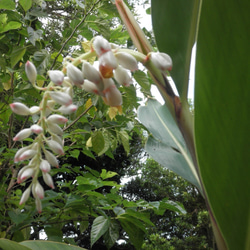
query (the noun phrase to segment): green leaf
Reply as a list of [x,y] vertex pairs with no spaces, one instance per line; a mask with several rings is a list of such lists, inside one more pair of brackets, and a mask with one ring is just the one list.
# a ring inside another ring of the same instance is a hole
[[1,27],[0,25],[0,33],[6,32],[10,30],[17,29],[21,27],[21,23],[16,21],[11,21],[9,22],[5,25]]
[[127,154],[128,155],[130,151],[129,141],[129,137],[128,133],[124,130],[120,131],[119,132],[119,137],[121,140],[123,146]]
[[119,175],[115,172],[109,171],[107,173],[106,169],[102,169],[102,172],[100,176],[102,179],[106,179],[111,178],[116,175]]
[[202,192],[199,180],[194,166],[190,155],[188,151],[184,140],[181,133],[178,128],[171,114],[166,106],[161,104],[155,100],[149,99],[147,105],[148,106],[140,106],[138,110],[138,118],[148,130],[152,133],[154,137],[149,136],[148,140],[146,144],[146,151],[159,163],[163,166],[171,170],[177,174],[181,176],[193,184]]
[[185,214],[187,213],[185,209],[182,206],[175,202],[170,200],[163,200],[161,201],[160,202],[159,213],[157,213],[157,210],[156,213],[158,214],[159,214],[163,215],[166,210],[170,210],[176,212],[180,214]]
[[43,31],[41,30],[37,30],[35,31],[32,27],[28,27],[27,30],[30,42],[35,46],[35,42],[38,40],[40,40],[43,33]]
[[127,209],[126,210],[126,214],[127,214],[142,221],[147,224],[152,226],[156,226],[150,221],[149,216],[150,218],[149,214],[142,213],[139,209],[139,211],[135,211],[134,209],[129,208]]
[[[84,250],[84,249],[87,250],[85,248],[81,248],[77,246],[69,245],[63,243],[53,242],[41,240],[37,240],[33,241],[24,241],[20,243],[22,246],[26,246],[28,248],[20,249],[21,250],[25,250],[29,249],[36,250],[42,250],[40,249],[47,250]],[[15,250],[19,250],[17,247],[16,249],[12,249]],[[7,249],[9,250],[11,248]]]
[[31,248],[24,246],[23,246],[16,242],[8,240],[9,239],[0,239],[0,248],[3,250],[30,250]]
[[150,90],[151,85],[146,74],[142,71],[138,70],[139,71],[136,71],[133,75],[134,78],[141,87],[146,90]]
[[98,131],[94,132],[92,136],[91,135],[93,149],[98,155],[99,156],[103,154],[107,151],[109,147],[109,143],[107,139],[104,135],[102,131]]
[[14,10],[16,8],[15,5],[15,1],[13,0],[0,0],[0,9],[10,10]]
[[110,222],[109,228],[108,229],[104,235],[103,236],[105,244],[109,250],[112,246],[113,246],[118,239],[119,238],[119,234],[120,226],[118,222],[116,220],[112,219]]
[[94,219],[93,224],[91,230],[91,248],[95,242],[107,231],[110,225],[110,219],[106,217],[102,216],[100,216]]
[[32,0],[19,0],[19,4],[21,5],[25,12],[31,8],[32,6]]
[[12,52],[11,55],[10,60],[11,58],[11,67],[13,68],[19,61],[20,60],[21,60],[24,55],[26,51],[26,48],[22,47],[15,47]]
[[195,42],[197,31],[200,4],[201,0],[188,0],[190,1],[182,0],[177,1],[167,0],[152,0],[151,8],[152,14],[152,23],[156,41],[159,51],[164,52],[170,55],[173,61],[173,68],[171,71],[171,75],[175,83],[182,100],[186,100],[188,87],[191,55],[192,49]]
[[195,94],[195,133],[196,147],[201,176],[211,208],[227,244],[228,249],[250,249],[250,201],[248,193],[250,189],[249,146],[249,114],[250,100],[249,95],[250,91],[249,56],[249,4],[247,0],[238,2],[230,0],[225,4],[221,1],[203,1],[197,44],[197,52]]
[[8,214],[13,222],[17,225],[19,224],[29,217],[29,215],[25,213],[21,213],[21,211],[19,210],[12,211],[14,210],[10,211],[9,210]]
[[80,152],[80,150],[73,150],[69,152],[70,156],[74,158],[78,159]]
[[134,219],[135,223],[131,222],[131,221],[124,217],[119,217],[119,220],[121,224],[123,229],[128,233],[130,241],[134,245],[136,249],[141,249],[142,244],[143,242],[144,236],[144,232],[141,228],[140,229],[136,223],[138,220]]

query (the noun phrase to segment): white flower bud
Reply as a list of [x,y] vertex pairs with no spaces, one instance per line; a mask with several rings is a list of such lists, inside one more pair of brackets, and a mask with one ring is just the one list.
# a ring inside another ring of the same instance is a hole
[[129,86],[133,82],[131,77],[127,71],[123,67],[119,66],[118,66],[114,73],[114,76],[117,82],[125,86]]
[[52,111],[55,105],[55,101],[53,100],[49,100],[47,101],[46,112],[45,111],[46,114],[45,113],[46,116],[46,117],[51,114]]
[[71,96],[66,93],[62,92],[51,92],[53,91],[49,92],[51,98],[57,103],[61,105],[63,105],[67,106],[71,104],[72,104],[72,100]]
[[19,161],[21,161],[27,160],[33,157],[37,152],[38,151],[31,149],[26,150],[23,154],[22,152],[21,156],[20,154]]
[[72,83],[77,86],[79,87],[84,83],[84,79],[82,71],[72,64],[68,64],[67,67],[67,75]]
[[96,36],[93,43],[94,48],[98,56],[100,56],[108,51],[112,50],[111,49],[111,46],[109,42],[104,38],[101,36]]
[[112,51],[109,51],[103,54],[99,57],[99,64],[103,66],[104,67],[108,68],[115,69],[118,65],[117,61]]
[[48,139],[47,144],[52,151],[56,154],[63,155],[64,153],[62,146],[57,142],[53,140],[49,140]]
[[25,71],[28,78],[31,83],[34,84],[37,76],[37,72],[36,68],[32,62],[28,61],[27,61],[25,65]]
[[96,84],[100,84],[98,83],[102,82],[102,80],[101,76],[98,70],[93,66],[89,63],[88,62],[84,62],[82,65],[82,69],[84,77],[90,81]]
[[63,139],[59,136],[55,134],[52,135],[52,140],[56,141],[57,142],[63,147],[64,145]]
[[59,134],[57,135],[62,135],[63,133],[63,132],[62,128],[58,125],[54,123],[48,122],[47,123],[49,132],[52,133]]
[[106,104],[110,106],[115,107],[122,105],[122,96],[120,92],[116,87],[117,86],[113,85],[111,86],[107,89],[105,89],[105,97],[103,98]]
[[54,189],[54,185],[53,180],[50,174],[43,172],[43,179],[46,184],[47,185],[53,189]]
[[19,203],[19,205],[21,205],[27,201],[30,196],[31,189],[31,185],[30,187],[26,189],[23,193]]
[[13,138],[13,141],[21,141],[30,136],[32,132],[31,128],[27,128],[22,130]]
[[42,204],[40,199],[38,198],[35,199],[36,208],[39,214],[42,212]]
[[59,108],[58,111],[64,114],[71,114],[76,111],[78,107],[76,105],[72,104],[71,105],[65,106],[64,105]]
[[29,109],[30,111],[30,112],[32,115],[37,114],[40,112],[40,107],[38,106],[33,106]]
[[25,171],[20,171],[18,175],[17,182],[20,183],[29,178],[33,176],[34,172],[34,169],[30,167],[24,170]]
[[55,167],[58,168],[59,166],[57,158],[50,152],[46,150],[44,151],[45,157],[50,164],[50,165]]
[[44,190],[40,183],[37,181],[36,183],[32,185],[32,193],[35,198],[43,199],[44,197]]
[[39,166],[41,170],[41,171],[46,173],[50,171],[51,169],[51,167],[48,161],[47,160],[43,160],[43,158],[40,163],[40,166]]
[[16,153],[14,157],[14,162],[16,163],[20,161],[20,159],[19,159],[22,154],[30,148],[31,147],[24,147],[20,149],[16,152]]
[[68,120],[67,118],[61,115],[55,114],[51,115],[47,118],[48,123],[49,122],[59,124],[65,124]]
[[15,102],[15,103],[10,104],[10,106],[13,112],[19,115],[26,116],[26,115],[30,115],[31,113],[28,107],[25,105],[19,102]]
[[36,124],[35,124],[30,127],[30,128],[33,133],[39,134],[43,132],[43,128],[40,126]]
[[85,80],[84,85],[82,85],[82,89],[88,92],[93,93],[98,95],[100,94],[96,84],[95,84],[92,82],[88,80]]
[[50,70],[49,72],[48,70],[48,74],[49,76],[51,81],[55,83],[57,85],[62,85],[62,84],[64,80],[64,75],[62,71],[56,70]]
[[138,64],[136,60],[133,56],[128,53],[123,52],[119,52],[115,54],[115,55],[117,59],[119,64],[125,68],[131,71],[139,70],[138,69]]
[[168,54],[164,53],[157,52],[153,52],[150,54],[150,58],[151,60],[157,68],[158,68],[162,71],[171,70],[172,68],[172,60],[170,56]]

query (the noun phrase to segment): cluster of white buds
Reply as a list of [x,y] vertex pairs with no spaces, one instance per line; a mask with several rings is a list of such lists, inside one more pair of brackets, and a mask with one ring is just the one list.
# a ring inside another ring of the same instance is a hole
[[[44,190],[38,180],[39,173],[42,172],[42,176],[44,181],[49,187],[54,188],[53,180],[50,174],[51,166],[58,167],[58,161],[55,155],[64,155],[64,149],[63,151],[64,142],[62,136],[64,131],[60,125],[64,125],[68,120],[63,114],[70,114],[77,110],[77,106],[73,104],[72,98],[73,96],[73,86],[65,79],[64,74],[60,71],[48,71],[50,79],[53,82],[47,87],[41,89],[45,91],[41,102],[39,106],[28,107],[24,104],[19,102],[15,102],[9,105],[14,113],[24,116],[38,114],[40,113],[40,117],[39,121],[28,128],[25,128],[18,132],[13,139],[15,141],[22,141],[34,134],[36,135],[34,139],[33,143],[18,150],[14,158],[15,163],[28,160],[30,162],[20,170],[17,177],[17,183],[21,183],[31,177],[32,177],[32,181],[29,187],[25,191],[21,197],[20,204],[22,204],[26,202],[32,192],[35,202],[37,210],[40,214],[42,210],[41,200],[44,196]],[[26,74],[31,83],[35,86],[37,74],[36,68],[32,63],[28,61],[25,66]],[[61,114],[57,114],[54,112],[60,112]]]
[[[51,81],[47,87],[40,88],[36,84],[37,72],[35,67],[29,60],[25,65],[26,74],[29,80],[35,88],[44,91],[43,97],[39,106],[27,107],[24,103],[16,102],[10,104],[12,111],[17,114],[24,116],[40,114],[40,118],[37,123],[18,132],[13,139],[15,141],[22,141],[35,133],[35,137],[33,143],[18,150],[14,158],[15,163],[28,160],[30,162],[18,172],[17,182],[20,183],[32,177],[32,182],[22,195],[20,204],[25,203],[29,197],[32,191],[38,212],[42,210],[41,200],[44,196],[44,190],[38,180],[39,173],[42,171],[43,180],[49,187],[54,188],[54,184],[50,174],[51,166],[58,167],[58,162],[55,155],[64,155],[63,128],[59,125],[64,125],[69,120],[62,115],[70,114],[76,111],[77,106],[73,104],[73,85],[88,92],[101,96],[105,103],[110,106],[117,107],[122,106],[122,96],[115,83],[125,86],[129,86],[132,82],[130,72],[138,70],[138,61],[145,63],[150,59],[155,66],[163,72],[172,68],[172,60],[167,54],[151,52],[146,56],[138,52],[130,52],[122,49],[115,45],[110,43],[100,35],[94,38],[91,52],[98,56],[99,70],[86,61],[78,58],[72,63],[67,63],[63,71],[53,70],[47,71]],[[82,62],[81,70],[76,66]],[[63,74],[66,69],[66,76]]]

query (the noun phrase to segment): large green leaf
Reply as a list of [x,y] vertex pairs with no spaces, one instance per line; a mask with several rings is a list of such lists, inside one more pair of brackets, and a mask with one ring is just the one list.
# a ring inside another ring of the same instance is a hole
[[0,9],[10,10],[14,10],[15,8],[15,1],[13,0],[0,0]]
[[193,46],[195,42],[197,30],[197,23],[199,12],[200,0],[181,0],[177,1],[169,0],[152,0],[152,20],[154,32],[158,48],[161,51],[169,54],[173,61],[173,67],[171,74],[181,97],[183,101],[187,96],[189,77],[191,54]]
[[[36,250],[72,250],[86,250],[85,248],[77,247],[79,246],[68,245],[63,243],[55,242],[41,240],[38,240],[34,241],[24,241],[20,243],[20,244],[29,248],[29,249]],[[18,250],[17,248],[16,250]]]
[[181,133],[178,128],[171,114],[166,106],[161,104],[155,100],[150,99],[146,106],[140,106],[138,110],[138,118],[148,130],[152,133],[153,137],[150,135],[146,144],[146,151],[158,162],[163,166],[171,170],[180,175],[187,180],[193,184],[201,191],[200,183],[194,166],[190,155],[188,152],[186,145]]
[[84,250],[84,248],[76,247],[78,246],[69,245],[62,243],[46,241],[42,240],[30,241],[24,241],[19,243],[5,239],[0,239],[0,248],[4,250],[31,250],[29,249],[36,250],[41,250],[39,249],[48,250]]
[[23,246],[16,242],[8,240],[9,239],[0,239],[0,249],[5,250],[30,250],[31,248],[24,246]]
[[91,245],[92,247],[94,243],[107,231],[110,225],[110,219],[108,217],[100,216],[94,219],[93,224],[91,230]]
[[203,1],[197,45],[197,50],[195,100],[195,132],[197,152],[201,175],[209,202],[229,249],[250,249],[250,198],[249,194],[250,186],[249,178],[250,174],[249,161],[249,130],[250,126],[249,119],[250,98],[249,49],[249,12],[250,2],[246,0],[240,1],[230,0],[226,1]]

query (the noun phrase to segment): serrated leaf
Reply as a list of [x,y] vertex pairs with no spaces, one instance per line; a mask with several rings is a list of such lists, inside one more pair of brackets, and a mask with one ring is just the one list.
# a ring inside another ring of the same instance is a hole
[[151,87],[151,85],[146,74],[142,71],[138,70],[139,71],[136,71],[133,75],[134,78],[141,87],[146,90],[149,91]]
[[105,244],[109,250],[113,245],[114,245],[117,240],[118,240],[119,236],[120,225],[119,225],[118,221],[117,221],[113,219],[112,219],[110,223],[109,227],[105,234],[103,236]]
[[116,172],[108,171],[108,173],[106,169],[102,169],[102,171],[100,175],[101,178],[104,179],[112,178],[113,176],[118,175]]
[[107,231],[110,225],[110,219],[103,216],[96,217],[91,228],[91,248],[97,240]]
[[111,120],[113,120],[116,116],[118,112],[118,111],[117,107],[109,107],[108,112],[108,114]]
[[144,231],[139,227],[138,226],[137,222],[139,221],[135,219],[129,220],[129,219],[125,217],[120,217],[119,215],[119,218],[118,218],[121,224],[123,229],[128,233],[130,241],[134,245],[136,249],[141,249],[142,243],[143,243],[144,235]]
[[21,5],[25,12],[31,8],[32,4],[32,0],[19,0],[19,4]]
[[130,151],[129,138],[129,136],[126,131],[122,130],[124,131],[119,131],[119,137],[121,140],[123,146],[127,154],[128,155]]

